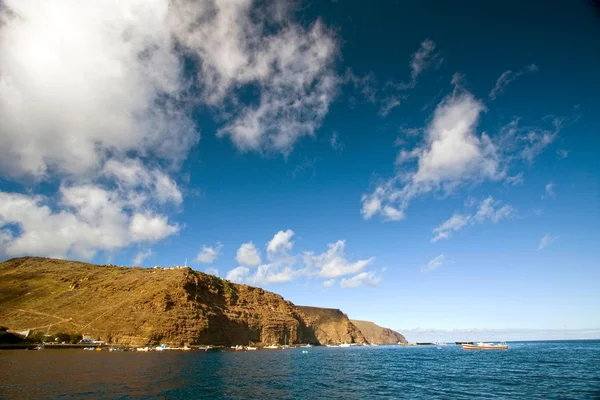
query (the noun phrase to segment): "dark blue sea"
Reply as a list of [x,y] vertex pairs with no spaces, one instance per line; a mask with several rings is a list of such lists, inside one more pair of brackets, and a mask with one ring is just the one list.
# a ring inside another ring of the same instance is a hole
[[489,399],[600,399],[600,341],[546,341],[541,342],[512,342],[508,351],[463,351],[460,346],[434,347],[409,347],[389,346],[338,348],[312,347],[305,355],[301,348],[282,350],[243,352],[93,352],[77,350],[0,351],[0,399],[88,398],[191,399]]

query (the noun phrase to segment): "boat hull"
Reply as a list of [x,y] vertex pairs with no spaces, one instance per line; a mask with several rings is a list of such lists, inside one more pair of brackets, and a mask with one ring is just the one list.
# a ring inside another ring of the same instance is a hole
[[492,345],[488,346],[468,345],[462,345],[464,351],[465,350],[476,350],[483,351],[504,350],[508,350],[508,346],[506,345]]

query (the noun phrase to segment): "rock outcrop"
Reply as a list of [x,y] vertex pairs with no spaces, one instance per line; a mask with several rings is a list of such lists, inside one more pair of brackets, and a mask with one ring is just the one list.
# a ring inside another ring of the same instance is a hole
[[315,333],[317,338],[321,344],[357,343],[362,344],[367,342],[364,335],[361,332],[349,319],[346,314],[338,309],[323,308],[306,306],[298,306],[297,308],[304,314],[312,326],[316,327]]
[[[235,284],[217,277],[194,271],[187,267],[157,268],[130,268],[33,257],[24,257],[0,263],[0,324],[16,330],[32,329],[40,331],[80,333],[109,343],[139,345],[164,343],[169,345],[196,344],[231,345],[237,344],[312,343],[316,344],[348,339],[357,332],[349,331],[346,336],[328,336],[324,333],[330,328],[319,328],[290,302],[278,295],[255,287]],[[350,325],[343,322],[343,330]]]
[[390,344],[407,343],[407,341],[403,335],[393,330],[379,326],[372,322],[368,321],[354,320],[350,320],[362,333],[370,343],[379,344]]

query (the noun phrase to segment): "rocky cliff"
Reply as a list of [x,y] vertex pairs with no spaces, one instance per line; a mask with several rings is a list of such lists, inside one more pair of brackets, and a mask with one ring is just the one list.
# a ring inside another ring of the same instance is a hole
[[162,343],[171,345],[192,344],[210,344],[214,345],[296,343],[329,344],[336,343],[366,343],[371,336],[381,343],[395,343],[406,340],[400,334],[371,324],[379,329],[376,334],[364,325],[357,327],[341,310],[313,307],[298,307],[276,294],[254,287],[237,284],[184,267],[158,268],[130,268],[33,257],[23,257],[0,263],[0,324],[21,331],[30,329],[45,332],[81,333],[111,343],[141,345]]
[[350,320],[362,333],[370,343],[381,344],[397,344],[400,342],[407,343],[407,341],[403,335],[390,329],[381,327],[370,321]]
[[[26,257],[0,262],[0,324],[16,330],[34,329],[39,331],[80,333],[112,343],[140,345],[164,343],[169,345],[198,344],[228,345],[253,343],[257,344],[288,343],[315,343],[349,339],[349,336],[328,336],[329,327],[321,329],[292,304],[278,295],[258,288],[237,284],[184,267],[144,269],[91,264],[53,259]],[[344,320],[342,331],[348,326]]]
[[368,342],[359,329],[348,319],[347,315],[338,309],[323,308],[306,306],[298,306],[297,308],[304,314],[312,326],[316,327],[315,333],[317,338],[321,344],[359,343],[360,344]]

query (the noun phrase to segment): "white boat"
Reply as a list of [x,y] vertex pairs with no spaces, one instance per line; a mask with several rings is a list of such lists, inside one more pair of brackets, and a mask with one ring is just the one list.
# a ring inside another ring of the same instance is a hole
[[475,344],[463,344],[462,346],[463,350],[508,350],[508,346],[504,343],[500,344],[495,344],[489,343],[479,342]]
[[247,345],[246,350],[251,351],[255,351],[259,348],[256,347],[248,346]]
[[305,345],[300,347],[306,348],[310,348],[313,346],[310,344]]
[[340,344],[339,347],[343,347],[344,348],[352,346],[350,345],[352,344],[344,343],[342,344]]
[[328,345],[325,346],[329,347],[342,347],[339,345],[333,345],[328,344]]
[[149,350],[149,348],[147,347],[140,347],[135,350],[138,352],[148,352]]
[[264,346],[263,349],[277,349],[281,348],[277,345],[273,344],[274,345]]

